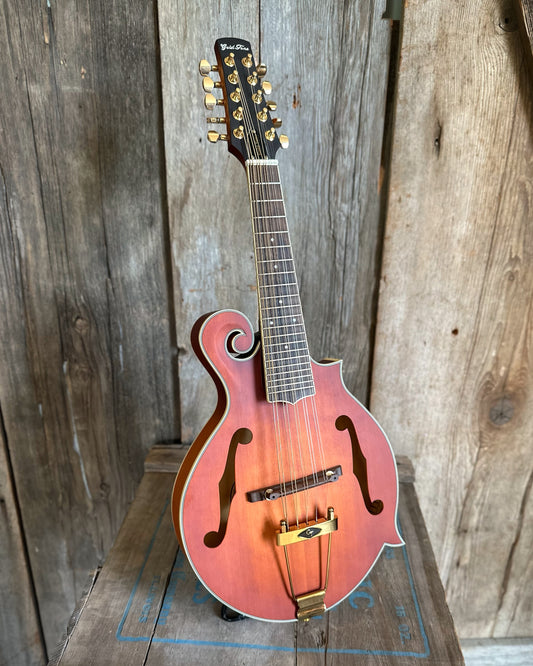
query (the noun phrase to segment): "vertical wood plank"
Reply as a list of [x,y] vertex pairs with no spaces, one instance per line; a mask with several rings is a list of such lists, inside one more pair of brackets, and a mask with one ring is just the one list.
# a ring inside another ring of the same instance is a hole
[[159,117],[154,16],[152,3],[77,2],[70,6],[42,1],[7,4],[1,18],[3,89],[0,105],[1,300],[7,316],[0,323],[2,378],[0,382],[0,400],[47,647],[51,649],[62,634],[88,572],[106,555],[141,475],[143,458],[150,443],[174,436],[174,424],[160,178]]
[[311,353],[316,358],[332,357],[344,359],[343,374],[346,385],[358,398],[366,402],[374,330],[375,302],[378,280],[378,258],[381,244],[379,179],[390,44],[390,23],[381,19],[386,3],[294,2],[264,2],[261,11],[261,48],[271,68],[279,112],[291,142],[288,152],[278,155],[284,185],[288,222],[291,230]]
[[532,576],[530,553],[533,547],[531,487],[533,470],[530,452],[533,411],[531,384],[533,263],[531,222],[533,203],[532,81],[529,77],[511,3],[497,0],[481,5],[475,2],[427,3],[416,1],[406,5],[398,89],[389,208],[385,241],[371,406],[398,450],[411,456],[417,469],[417,489],[459,633],[463,636],[518,636],[531,634],[532,589],[523,583]]
[[389,23],[380,19],[385,4],[313,2],[203,3],[201,10],[190,2],[165,0],[159,4],[167,170],[174,270],[176,320],[179,349],[183,441],[191,441],[213,409],[215,393],[211,380],[192,354],[188,335],[194,321],[205,312],[226,307],[242,309],[255,323],[257,312],[251,233],[245,176],[239,163],[220,145],[206,146],[204,112],[197,63],[201,56],[213,60],[213,43],[218,36],[239,36],[250,40],[261,60],[267,62],[279,113],[292,143],[287,153],[278,153],[311,350],[315,357],[340,356],[345,359],[345,381],[365,401],[367,393],[380,239],[379,173],[388,63]]
[[184,442],[191,442],[214,408],[216,393],[212,381],[194,356],[190,344],[190,331],[195,321],[204,313],[223,308],[232,308],[244,311],[253,323],[257,318],[257,308],[251,227],[245,172],[239,162],[228,153],[225,144],[211,145],[206,140],[206,115],[224,115],[205,111],[198,63],[203,57],[215,63],[213,47],[216,39],[222,36],[245,36],[253,44],[258,44],[259,30],[259,5],[257,1],[236,3],[210,0],[199,4],[185,0],[164,0],[158,3],[165,138],[165,150],[174,282],[174,302],[178,345],[182,424],[181,437]]
[[44,646],[42,642],[38,614],[35,606],[30,574],[23,544],[23,538],[8,461],[6,445],[0,421],[0,560],[1,564],[0,587],[0,596],[4,611],[0,613],[0,664],[17,664],[21,666],[35,666],[46,662]]

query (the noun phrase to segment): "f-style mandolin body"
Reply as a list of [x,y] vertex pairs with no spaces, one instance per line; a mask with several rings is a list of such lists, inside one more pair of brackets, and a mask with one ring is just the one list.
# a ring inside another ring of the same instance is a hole
[[[331,535],[329,573],[324,601],[326,609],[340,602],[362,581],[386,544],[397,545],[403,543],[396,529],[397,485],[396,467],[387,438],[369,412],[346,390],[340,374],[341,362],[324,365],[312,362],[316,394],[289,406],[266,402],[262,379],[261,356],[248,321],[240,312],[225,310],[203,318],[193,330],[195,351],[216,382],[219,397],[216,411],[187,454],[177,478],[173,498],[173,514],[181,544],[201,581],[220,600],[241,613],[261,619],[283,621],[296,620],[298,606],[295,598],[323,589],[326,583],[329,534],[286,546],[294,593],[291,589],[284,547],[275,543],[281,520],[287,518],[290,525],[304,526],[326,516],[331,506],[337,519],[337,529]],[[321,471],[341,467],[339,478],[271,500],[250,501],[249,492],[279,484],[280,476],[287,482],[286,492],[291,490],[291,480],[302,479]]]
[[[289,621],[319,615],[345,598],[363,580],[386,544],[402,544],[396,525],[398,486],[394,457],[386,437],[369,412],[346,390],[342,380],[340,363],[317,364],[310,358],[275,151],[289,141],[275,132],[280,123],[269,118],[275,104],[264,101],[272,86],[260,80],[267,68],[255,65],[248,41],[231,38],[216,41],[217,66],[201,61],[200,73],[219,72],[226,118],[208,121],[226,123],[227,135],[209,131],[209,140],[227,139],[229,150],[244,164],[248,181],[256,266],[260,337],[256,337],[248,320],[241,313],[228,309],[199,319],[192,332],[193,347],[218,388],[218,403],[212,416],[191,447],[176,478],[172,502],[174,526],[180,542],[200,581],[219,599],[240,613],[264,620]],[[205,75],[204,90],[212,91],[216,84]],[[209,109],[217,105],[210,91],[205,98]]]

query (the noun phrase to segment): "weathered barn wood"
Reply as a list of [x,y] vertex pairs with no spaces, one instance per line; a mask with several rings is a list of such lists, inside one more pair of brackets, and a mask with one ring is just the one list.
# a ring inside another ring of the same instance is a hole
[[21,666],[28,666],[43,663],[45,654],[40,629],[40,622],[34,598],[24,543],[24,538],[17,509],[16,499],[11,477],[7,451],[0,418],[0,597],[4,611],[0,613],[0,664],[17,664]]
[[147,446],[174,433],[169,330],[165,268],[157,75],[157,45],[152,4],[141,2],[119,4],[78,2],[74,4],[22,2],[5,4],[0,20],[2,88],[0,99],[0,267],[0,297],[4,313],[0,320],[0,403],[44,634],[49,651],[62,634],[88,571],[107,553],[140,477]]
[[388,65],[389,23],[380,19],[385,3],[375,3],[297,2],[204,3],[200,6],[181,0],[164,0],[158,4],[160,30],[168,196],[173,255],[177,336],[179,346],[183,441],[191,441],[213,409],[215,392],[211,380],[191,352],[189,334],[193,323],[202,313],[226,307],[241,309],[255,322],[257,311],[250,217],[245,175],[238,161],[228,154],[224,144],[208,145],[197,62],[203,56],[214,62],[213,43],[220,36],[239,36],[249,39],[268,66],[278,112],[291,143],[288,151],[278,154],[311,352],[316,357],[333,356],[345,359],[344,375],[348,387],[365,401],[367,393],[380,242],[379,174]]
[[501,1],[428,3],[414,0],[405,7],[391,174],[390,198],[385,240],[371,406],[389,433],[397,450],[409,454],[417,469],[417,488],[458,629],[462,636],[524,636],[532,633],[533,588],[525,583],[533,577],[533,526],[531,436],[533,430],[532,353],[533,235],[533,187],[532,84],[511,3]]
[[518,21],[521,21],[523,27],[526,43],[529,47],[531,52],[533,53],[533,0],[515,0],[515,4]]
[[[215,402],[212,383],[189,349],[189,330],[199,314],[223,307],[241,308],[254,322],[257,308],[245,174],[223,145],[207,146],[197,61],[212,56],[214,39],[225,34],[246,37],[267,65],[290,148],[278,154],[312,355],[343,357],[346,385],[364,401],[374,354],[373,409],[390,434],[395,450],[410,454],[417,466],[418,489],[460,633],[464,636],[531,636],[533,532],[530,461],[532,237],[527,223],[532,216],[532,73],[525,68],[530,42],[520,43],[517,27],[531,27],[531,0],[411,1],[406,7],[394,135],[394,152],[377,347],[372,349],[376,287],[381,250],[379,173],[391,24],[381,19],[386,3],[311,1],[192,2],[185,0],[62,3],[23,0],[4,4],[0,20],[0,299],[0,438],[0,543],[2,600],[20,589],[15,606],[0,604],[1,658],[20,648],[19,662],[38,663],[43,653],[37,636],[41,620],[48,653],[62,633],[88,574],[108,550],[139,478],[146,450],[155,440],[192,439]],[[30,603],[33,582],[38,613]]]
[[283,666],[287,664],[336,666],[354,664],[369,666],[407,666],[415,662],[432,666],[459,666],[464,663],[413,486],[414,475],[409,459],[399,460],[400,497],[399,520],[407,542],[407,547],[385,550],[362,585],[331,611],[306,623],[264,622],[251,619],[230,623],[220,620],[220,605],[199,582],[173,537],[169,503],[174,476],[185,447],[168,446],[164,452],[159,446],[149,452],[144,476],[114,545],[94,585],[72,619],[68,636],[50,666],[119,664],[156,666],[178,664],[262,665]]

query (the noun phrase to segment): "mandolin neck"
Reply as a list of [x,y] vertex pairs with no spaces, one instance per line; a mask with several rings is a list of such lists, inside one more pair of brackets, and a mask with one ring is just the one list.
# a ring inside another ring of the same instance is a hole
[[284,204],[277,160],[246,160],[254,240],[259,312],[266,394],[268,402],[286,402],[294,404],[299,400],[315,393],[311,364]]

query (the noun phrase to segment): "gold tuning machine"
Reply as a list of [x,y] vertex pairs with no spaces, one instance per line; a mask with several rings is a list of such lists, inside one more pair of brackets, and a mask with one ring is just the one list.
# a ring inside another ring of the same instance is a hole
[[212,110],[217,105],[223,105],[224,101],[223,99],[216,99],[212,93],[208,93],[205,95],[204,102],[205,106],[208,110]]
[[277,108],[277,104],[273,101],[267,101],[267,103],[266,104],[270,112],[271,111],[275,111]]
[[257,75],[260,78],[264,77],[266,75],[267,71],[267,67],[265,64],[261,63],[256,67]]
[[215,88],[221,88],[221,84],[220,81],[213,81],[209,76],[205,76],[202,80],[202,84],[203,88],[206,93],[210,93]]
[[209,130],[207,133],[207,138],[209,142],[214,143],[218,142],[219,140],[222,141],[227,141],[228,139],[227,135],[221,134],[213,130]]
[[287,136],[283,134],[281,134],[280,136],[279,134],[279,139],[281,147],[284,149],[288,148],[289,144],[289,140]]
[[226,118],[224,117],[207,117],[205,121],[209,124],[225,124],[226,122]]
[[267,81],[263,81],[262,84],[262,88],[264,92],[266,95],[270,95],[272,91],[272,85]]
[[272,121],[273,126],[276,128],[280,128],[282,125],[282,120],[278,118],[273,118]]
[[206,76],[212,71],[218,71],[218,66],[216,65],[211,65],[207,60],[203,59],[202,59],[199,64],[199,71],[202,76]]

